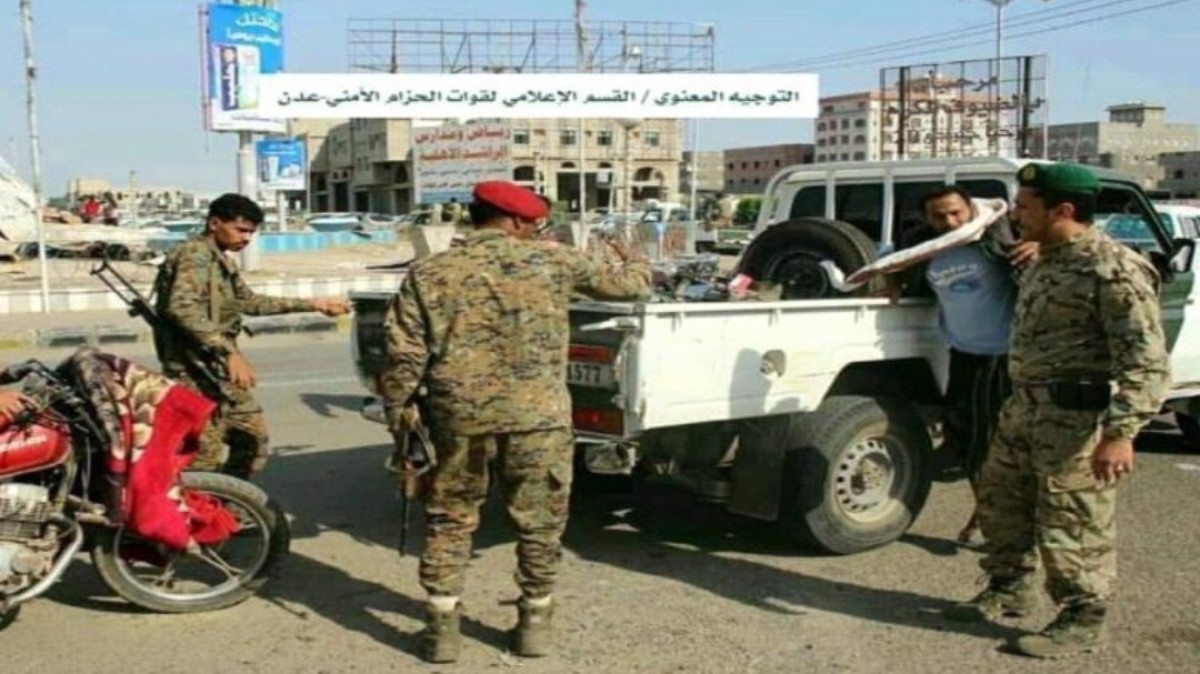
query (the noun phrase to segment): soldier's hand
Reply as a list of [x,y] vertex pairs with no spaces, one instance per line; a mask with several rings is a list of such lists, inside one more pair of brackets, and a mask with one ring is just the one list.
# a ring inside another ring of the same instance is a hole
[[11,420],[34,403],[22,393],[13,391],[0,391],[0,419],[7,420]]
[[1107,485],[1114,483],[1121,477],[1132,472],[1134,461],[1134,451],[1132,441],[1127,439],[1107,438],[1102,438],[1092,456],[1092,470],[1096,479]]
[[1015,266],[1024,266],[1037,261],[1040,253],[1040,243],[1033,241],[1020,241],[1012,247],[1008,254],[1009,261]]
[[243,389],[248,389],[254,387],[256,383],[255,375],[252,368],[242,354],[236,352],[230,354],[228,361],[228,367],[231,381],[236,386]]
[[622,262],[626,262],[634,258],[636,254],[633,248],[620,238],[615,236],[606,238],[605,242],[612,251],[619,257]]
[[349,313],[351,309],[349,302],[345,299],[341,298],[318,298],[312,300],[312,305],[315,310],[327,316],[334,316],[343,315]]

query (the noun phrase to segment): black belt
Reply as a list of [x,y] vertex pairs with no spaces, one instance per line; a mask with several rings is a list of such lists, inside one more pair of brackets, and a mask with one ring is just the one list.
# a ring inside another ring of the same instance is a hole
[[1053,404],[1064,409],[1071,410],[1102,411],[1109,407],[1112,397],[1112,387],[1109,381],[1065,381],[1030,384],[1024,383],[1014,383],[1014,389],[1027,395],[1036,402]]

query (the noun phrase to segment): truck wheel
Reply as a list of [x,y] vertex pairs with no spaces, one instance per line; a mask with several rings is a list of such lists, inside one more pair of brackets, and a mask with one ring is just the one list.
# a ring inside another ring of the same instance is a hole
[[910,528],[926,502],[931,486],[931,439],[919,416],[907,404],[893,399],[856,396],[833,396],[824,401],[819,409],[805,416],[785,479],[791,483],[792,491],[785,491],[780,525],[802,545],[837,554],[851,554],[890,543]]
[[[831,284],[825,272],[819,265],[824,260],[832,260],[846,275],[876,260],[875,244],[857,228],[843,222],[818,218],[799,218],[774,225],[755,237],[743,251],[738,270],[757,280],[782,284],[782,299],[813,299],[843,296]],[[883,278],[878,278],[854,291],[852,295],[866,296],[882,289]]]

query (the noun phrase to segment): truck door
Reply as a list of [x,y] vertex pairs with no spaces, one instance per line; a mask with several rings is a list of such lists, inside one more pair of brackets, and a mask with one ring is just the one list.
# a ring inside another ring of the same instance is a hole
[[[1190,300],[1195,283],[1194,272],[1189,270],[1181,272],[1168,270],[1168,262],[1174,251],[1172,240],[1153,210],[1140,191],[1131,185],[1104,182],[1098,200],[1094,224],[1115,239],[1148,256],[1159,270],[1163,280],[1160,302],[1164,330],[1171,355],[1172,377],[1175,382],[1200,381],[1200,342],[1196,341],[1200,334],[1198,306]],[[1191,334],[1181,338],[1185,330]]]

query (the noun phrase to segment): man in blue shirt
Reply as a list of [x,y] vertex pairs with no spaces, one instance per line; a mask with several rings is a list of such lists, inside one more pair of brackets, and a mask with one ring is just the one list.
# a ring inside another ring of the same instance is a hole
[[[923,265],[923,277],[917,280],[908,274],[909,286],[915,280],[923,281],[936,297],[939,305],[939,326],[950,348],[950,361],[945,432],[947,445],[960,454],[967,477],[974,491],[996,425],[1001,404],[1012,391],[1007,368],[1007,352],[1017,292],[1017,275],[1021,267],[1037,258],[1037,244],[1023,241],[1007,250],[995,234],[996,228],[1009,226],[1005,221],[992,226],[979,241],[945,251]],[[921,202],[927,225],[902,235],[900,247],[905,248],[955,229],[971,221],[973,217],[970,195],[960,187],[947,186],[927,194]],[[968,543],[979,530],[975,514],[959,535],[959,542]],[[895,280],[903,285],[903,276]]]

